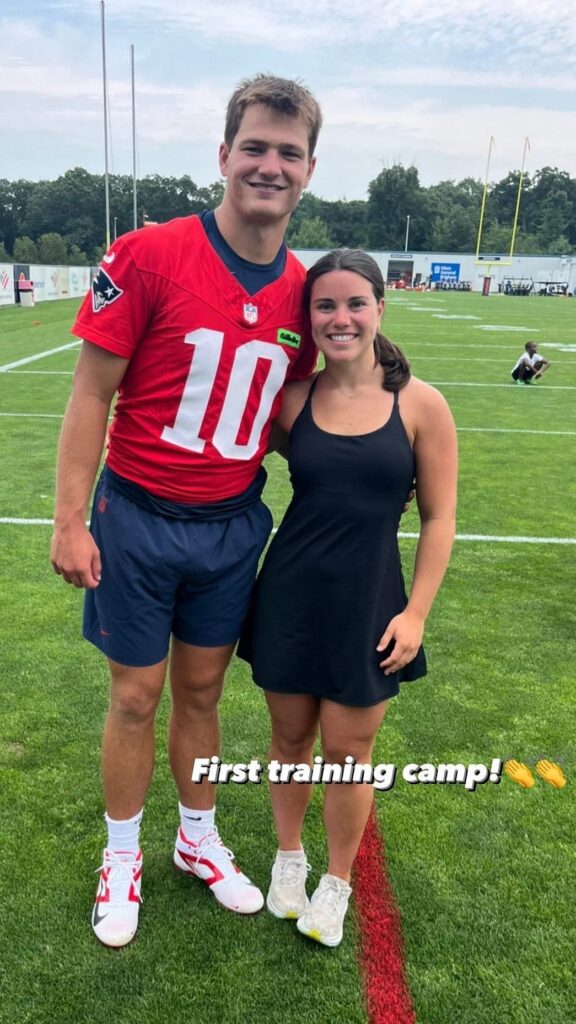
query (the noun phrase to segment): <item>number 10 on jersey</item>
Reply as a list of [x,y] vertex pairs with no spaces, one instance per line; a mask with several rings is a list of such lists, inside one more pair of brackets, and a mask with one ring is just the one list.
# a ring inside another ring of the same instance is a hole
[[[257,340],[250,340],[236,349],[220,416],[212,437],[200,438],[200,431],[208,406],[221,359],[224,339],[224,333],[204,328],[186,334],[184,343],[194,346],[193,358],[173,426],[164,426],[161,437],[167,442],[192,451],[202,453],[209,439],[224,458],[249,461],[257,453],[263,429],[268,421],[274,401],[283,385],[290,359],[280,345]],[[270,364],[270,370],[263,385],[248,440],[243,445],[236,442],[253,384],[259,359],[266,359]]]

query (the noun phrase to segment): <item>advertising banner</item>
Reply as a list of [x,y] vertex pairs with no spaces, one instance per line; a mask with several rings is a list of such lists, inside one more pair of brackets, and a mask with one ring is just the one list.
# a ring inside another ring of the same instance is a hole
[[0,264],[0,306],[10,304],[14,304],[15,300],[13,269],[13,264]]
[[46,267],[39,265],[30,265],[30,279],[32,280],[34,287],[34,296],[35,302],[42,302],[46,297]]
[[90,286],[90,267],[69,267],[69,297],[84,297]]
[[54,300],[59,298],[59,268],[54,266],[50,267],[44,267],[45,275],[45,292],[44,297],[48,300]]
[[58,299],[69,298],[69,267],[58,267]]
[[431,283],[439,283],[443,282],[452,283],[457,283],[459,280],[461,263],[449,263],[433,262],[431,265]]

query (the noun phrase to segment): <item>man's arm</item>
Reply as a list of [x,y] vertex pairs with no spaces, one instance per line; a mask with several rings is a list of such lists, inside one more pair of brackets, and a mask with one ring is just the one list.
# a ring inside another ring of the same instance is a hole
[[60,437],[58,453],[56,483],[55,528],[52,539],[51,560],[55,572],[77,587],[95,588],[100,580],[101,565],[99,551],[86,525],[87,508],[105,442],[110,405],[126,371],[128,361],[88,342],[84,342],[75,371],[72,394],[67,406]]
[[534,362],[533,367],[535,370],[535,379],[541,377],[544,372],[551,366],[550,362],[546,360],[539,356],[537,360]]

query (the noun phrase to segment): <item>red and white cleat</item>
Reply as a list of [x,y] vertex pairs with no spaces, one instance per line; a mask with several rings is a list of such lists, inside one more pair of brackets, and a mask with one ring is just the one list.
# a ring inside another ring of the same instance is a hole
[[177,868],[190,875],[200,878],[208,885],[218,902],[227,909],[242,914],[250,914],[258,912],[263,906],[264,902],[263,894],[240,870],[233,862],[234,854],[224,846],[216,828],[210,828],[204,837],[197,842],[189,841],[180,828],[178,832],[174,854],[174,862]]
[[105,945],[118,948],[127,945],[135,936],[138,924],[138,917],[141,900],[142,852],[138,851],[138,855],[104,849],[103,863],[99,869],[100,878],[92,915],[92,927],[97,938]]

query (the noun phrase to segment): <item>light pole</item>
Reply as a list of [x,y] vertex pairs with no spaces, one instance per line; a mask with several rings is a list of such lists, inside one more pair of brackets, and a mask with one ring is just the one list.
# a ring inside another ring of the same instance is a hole
[[410,215],[408,214],[406,218],[406,227],[405,244],[404,251],[407,252],[408,250],[409,237],[410,225]]
[[102,47],[103,90],[104,133],[105,169],[105,220],[106,242],[106,250],[110,245],[110,206],[109,183],[108,136],[108,112],[107,89],[106,64],[105,25],[105,0],[101,0],[101,25]]
[[113,223],[114,241],[116,241],[117,237],[117,216],[113,216]]

